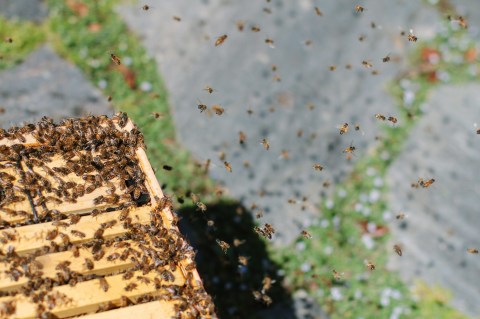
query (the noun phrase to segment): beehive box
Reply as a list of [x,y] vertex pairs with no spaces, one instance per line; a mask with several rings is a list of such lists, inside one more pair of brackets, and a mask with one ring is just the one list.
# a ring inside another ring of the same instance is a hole
[[143,136],[123,112],[110,119],[105,116],[63,120],[59,125],[44,117],[39,123],[0,132],[0,318],[63,318],[79,316],[83,318],[215,318],[212,300],[205,291],[193,261],[194,252],[178,231],[176,217],[172,212],[170,199],[164,196],[146,156]]

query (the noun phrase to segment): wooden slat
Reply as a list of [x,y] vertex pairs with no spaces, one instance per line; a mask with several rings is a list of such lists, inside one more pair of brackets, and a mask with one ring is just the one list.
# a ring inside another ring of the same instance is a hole
[[[74,257],[72,251],[67,251],[39,256],[35,260],[41,263],[43,267],[41,270],[43,273],[43,277],[55,278],[56,273],[60,271],[55,268],[61,261],[70,261],[69,270],[85,275],[93,274],[100,275],[108,275],[118,273],[132,268],[135,264],[128,258],[125,260],[117,259],[112,261],[108,261],[107,257],[116,252],[121,253],[127,248],[117,248],[113,246],[103,248],[105,252],[105,257],[95,262],[90,249],[84,248],[79,248],[79,257]],[[10,267],[5,263],[0,263],[0,291],[8,291],[17,290],[28,283],[28,278],[23,276],[16,281],[5,273]],[[94,267],[91,271],[84,266],[85,258],[88,258],[94,262]],[[138,250],[138,243],[131,241],[124,241],[132,245],[129,247]],[[16,269],[22,270],[20,266]]]
[[[28,213],[33,215],[30,203],[26,194],[13,189],[14,194],[17,196],[21,196],[25,198],[23,201],[13,203],[3,206],[7,209],[10,209],[16,211],[24,211]],[[23,221],[26,217],[19,215],[13,216],[0,209],[0,218],[5,221],[12,224],[17,223]],[[12,182],[13,186],[20,188],[24,187],[19,183],[20,177],[14,168],[8,167],[4,169],[0,169],[0,172],[5,173],[16,178]]]
[[[107,186],[104,185],[97,188],[92,192],[84,195],[76,199],[76,203],[64,201],[60,204],[58,204],[52,201],[47,201],[46,205],[48,209],[56,209],[65,214],[84,213],[96,208],[98,209],[102,209],[113,206],[111,204],[105,203],[95,204],[94,199],[101,195],[106,196]],[[86,188],[89,184],[84,181],[81,176],[77,176],[74,171],[66,176],[58,176],[65,182],[73,182],[80,185],[85,185]],[[33,170],[40,175],[50,181],[53,188],[58,188],[59,184],[58,180],[49,175],[45,170],[40,167],[34,167]],[[59,155],[52,156],[52,162],[44,164],[49,168],[60,167],[65,167],[65,160]],[[123,193],[120,189],[119,180],[116,178],[109,181],[116,187],[115,194],[121,196]],[[53,196],[53,194],[43,190],[43,196]],[[118,206],[125,201],[120,200],[115,206]]]
[[[148,284],[143,283],[136,279],[136,276],[143,276],[142,271],[136,271],[132,280],[124,280],[121,274],[105,278],[110,287],[106,293],[100,286],[100,281],[96,279],[78,283],[76,286],[72,287],[68,285],[53,287],[49,295],[58,295],[65,296],[65,302],[58,301],[54,308],[49,310],[58,317],[63,318],[97,311],[100,305],[109,302],[120,305],[122,295],[133,300],[146,294],[151,294],[166,293],[165,289],[156,290],[152,280],[159,275],[153,271],[143,277],[149,278],[152,282]],[[28,297],[19,294],[13,297],[4,297],[0,298],[0,303],[14,301],[16,305],[16,312],[13,317],[20,319],[26,319],[35,318],[36,314],[37,303],[32,302]],[[185,282],[182,273],[179,269],[173,273],[176,279],[172,282],[162,282],[165,284],[182,286]],[[130,291],[124,289],[128,284],[133,282],[137,284],[137,288]]]
[[[49,231],[58,229],[58,231],[68,235],[71,243],[76,244],[88,241],[94,238],[95,231],[99,228],[101,223],[107,222],[113,219],[117,221],[117,224],[110,228],[105,229],[102,237],[106,239],[123,235],[129,230],[124,228],[118,218],[122,211],[114,211],[101,214],[93,218],[91,215],[83,216],[77,224],[66,228],[53,226],[53,222],[23,226],[16,228],[5,230],[14,234],[16,239],[5,244],[0,243],[0,249],[4,254],[10,245],[14,246],[17,253],[21,255],[32,252],[45,246],[49,246],[50,242],[46,237]],[[148,206],[142,206],[144,207],[132,208],[129,215],[132,219],[132,223],[146,223],[150,221],[149,213],[151,208]],[[86,234],[85,238],[80,238],[72,235],[70,230],[77,230]],[[59,235],[53,241],[60,245],[62,241]]]
[[125,318],[145,319],[164,318],[170,318],[174,317],[175,313],[174,307],[175,303],[171,301],[167,301],[159,300],[160,301],[155,301],[123,308],[113,310],[99,313],[87,315],[80,317],[83,319],[102,319]]

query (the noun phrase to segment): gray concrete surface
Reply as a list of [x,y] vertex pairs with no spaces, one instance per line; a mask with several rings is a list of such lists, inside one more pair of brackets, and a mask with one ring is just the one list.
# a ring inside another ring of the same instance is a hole
[[42,46],[27,57],[24,62],[12,68],[0,72],[0,107],[5,108],[5,113],[0,116],[0,127],[5,128],[25,122],[35,122],[45,115],[58,120],[65,117],[78,117],[90,114],[104,114],[111,115],[115,112],[109,106],[106,97],[86,79],[79,69],[62,59],[49,46]]
[[48,15],[47,8],[43,0],[0,0],[0,15],[10,19],[31,20],[29,21],[39,22],[43,21]]
[[[410,281],[417,277],[421,278],[431,285],[438,284],[451,290],[454,294],[453,305],[464,312],[476,316],[480,315],[480,290],[477,279],[480,271],[480,256],[467,253],[467,248],[480,248],[478,203],[480,196],[480,170],[478,165],[480,156],[480,135],[476,135],[476,129],[480,127],[480,84],[457,86],[442,86],[434,91],[424,108],[426,113],[412,131],[403,151],[389,169],[390,203],[394,213],[401,211],[407,213],[407,218],[402,222],[394,220],[391,224],[396,242],[402,244],[404,253],[401,258],[392,252],[389,264],[391,268],[399,271],[403,278]],[[416,182],[419,178],[427,179],[435,178],[434,184],[426,189],[411,188],[411,183]]]
[[[200,160],[212,159],[214,164],[211,175],[226,186],[232,196],[241,199],[247,207],[254,203],[267,212],[261,222],[271,222],[277,230],[273,242],[277,247],[291,243],[318,212],[315,206],[325,191],[321,184],[325,181],[341,181],[352,166],[341,152],[352,143],[358,151],[353,163],[375,144],[374,136],[379,132],[373,114],[395,115],[394,105],[384,86],[401,70],[404,55],[414,45],[401,36],[399,31],[412,29],[420,39],[434,35],[437,15],[418,1],[366,1],[362,4],[367,10],[357,14],[351,1],[325,1],[319,4],[324,16],[317,16],[311,1],[260,1],[254,2],[219,0],[193,2],[185,0],[174,1],[159,1],[148,11],[141,10],[139,4],[119,6],[118,10],[131,28],[140,35],[146,48],[156,59],[168,89],[179,140]],[[226,109],[222,116],[200,114],[197,108],[197,99],[208,105],[219,104]],[[345,122],[359,123],[364,133],[352,131],[340,137],[336,126]],[[303,196],[309,196],[309,209],[301,212],[300,205],[287,204],[289,198],[299,199]],[[218,156],[223,150],[234,171],[228,174]],[[238,144],[238,131],[243,131],[247,136],[246,147]],[[222,45],[214,47],[215,38],[225,33],[229,36]],[[383,63],[381,59],[387,55],[400,58],[400,62]],[[235,24],[237,20],[245,20],[245,30],[239,33]],[[323,172],[313,171],[312,164],[319,162],[326,168]],[[259,142],[266,137],[270,143],[270,150],[266,151]],[[284,159],[279,156],[284,149],[290,151],[290,159]],[[217,90],[210,95],[203,90],[207,84]],[[258,25],[262,30],[255,34],[249,29],[253,25]],[[265,43],[266,37],[274,40],[274,49]],[[246,170],[242,165],[243,160],[248,160],[252,167]],[[364,59],[374,65],[369,69],[361,64]],[[296,132],[302,128],[305,136],[298,139]],[[274,74],[281,76],[281,82],[273,81]],[[277,64],[277,72],[271,72],[271,64]],[[329,65],[337,65],[337,71],[329,71]],[[316,109],[308,110],[307,103],[313,103]],[[171,16],[181,16],[181,22],[174,21]],[[255,111],[250,117],[246,111],[250,107]],[[263,12],[264,7],[271,8],[272,14]],[[379,75],[372,75],[371,70],[379,70]],[[312,40],[311,46],[304,45],[306,40]],[[352,70],[345,69],[346,64],[352,64]],[[366,36],[363,42],[357,39],[362,35]],[[377,27],[370,28],[373,20]],[[309,138],[313,132],[317,138]],[[263,190],[266,196],[258,195]]]

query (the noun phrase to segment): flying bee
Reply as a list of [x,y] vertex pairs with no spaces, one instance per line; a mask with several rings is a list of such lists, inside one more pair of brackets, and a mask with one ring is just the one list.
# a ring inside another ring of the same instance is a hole
[[308,231],[304,230],[302,230],[301,233],[302,237],[306,239],[311,239],[312,237],[312,236]]
[[366,68],[370,68],[374,66],[369,62],[365,60],[363,60],[362,62],[362,66],[363,64]]
[[405,214],[404,213],[400,213],[396,215],[396,219],[399,220],[403,220],[405,218]]
[[215,46],[218,46],[224,43],[224,42],[227,38],[228,36],[225,34],[220,36],[216,39],[215,44]]
[[315,9],[315,14],[316,12],[317,16],[323,16],[323,14],[321,10],[317,7],[313,8]]
[[263,210],[259,210],[256,214],[256,218],[259,219],[263,217]]
[[261,289],[262,294],[265,294],[269,289],[270,291],[271,286],[276,282],[276,280],[272,280],[269,276],[265,276],[263,280],[262,281],[262,291]]
[[384,115],[377,113],[376,115],[375,113],[375,118],[379,120],[384,121],[386,120],[386,117]]
[[202,211],[200,212],[205,212],[207,210],[207,206],[203,203],[199,201],[197,202],[196,203],[196,204],[198,208],[198,210]]
[[317,163],[313,165],[314,170],[318,171],[322,171],[323,170],[323,166],[320,164]]
[[330,71],[335,71],[336,70],[336,66],[334,65],[332,65],[329,67]]
[[268,141],[265,137],[264,139],[262,139],[261,143],[266,150],[269,150],[270,146]]
[[181,20],[181,18],[177,16],[173,16],[172,18],[174,18],[172,19],[178,22],[182,21]]
[[212,105],[212,109],[215,113],[215,114],[219,116],[223,114],[225,110],[219,105]]
[[390,61],[391,59],[389,55],[389,54],[383,58],[382,59],[383,62],[385,63]]
[[232,169],[230,163],[226,161],[224,161],[224,165],[227,171],[231,173],[232,171]]
[[360,13],[360,12],[364,12],[365,8],[359,5],[356,5],[355,8],[355,12]]
[[334,279],[338,281],[341,280],[341,276],[342,277],[344,273],[343,272],[341,273],[337,272],[334,268],[332,271]]
[[217,244],[221,247],[222,251],[226,254],[228,249],[230,248],[230,245],[224,241],[217,239],[216,240]]
[[260,32],[261,31],[260,27],[255,25],[256,26],[252,26],[251,29],[252,32]]
[[142,8],[142,10],[147,11],[151,8],[149,5],[143,5]]
[[343,153],[352,154],[354,153],[356,149],[355,146],[354,147],[351,143],[350,146],[347,147],[343,152]]
[[272,10],[270,9],[265,7],[264,9],[263,7],[263,11],[268,14],[271,14],[272,12]]
[[239,256],[238,259],[239,264],[244,265],[242,266],[247,266],[248,264],[248,260],[249,262],[250,257],[243,256]]
[[395,124],[399,121],[398,120],[396,117],[390,116],[386,119],[389,121],[393,123],[394,124]]
[[349,124],[347,123],[345,123],[339,127],[339,131],[340,135],[342,135],[348,132],[349,126]]
[[375,270],[376,267],[375,266],[371,261],[366,261],[366,263],[365,264],[368,269],[372,271]]
[[120,65],[121,65],[121,61],[119,57],[112,53],[111,54],[111,59],[115,64]]
[[156,119],[162,118],[166,115],[164,113],[156,112],[152,112],[151,115]]
[[471,248],[467,249],[467,252],[471,254],[478,254],[479,252],[479,250],[474,248]]
[[426,181],[424,181],[424,180],[420,178],[418,182],[418,186],[419,185],[424,188],[427,188],[432,185],[435,181],[436,180],[432,178]]
[[238,20],[236,23],[236,24],[238,31],[242,32],[244,29],[245,24],[244,21]]
[[271,47],[272,48],[274,48],[274,40],[270,38],[266,38],[265,41],[265,43]]
[[[198,101],[199,104],[197,104],[197,108],[201,111],[199,112],[201,113],[207,110],[207,105],[203,104],[202,102]],[[206,88],[210,88],[210,89],[212,88],[208,87]],[[213,93],[213,88],[212,91]]]
[[239,142],[240,144],[244,144],[246,139],[246,134],[245,136],[244,132],[240,131],[239,134]]
[[400,256],[402,256],[402,251],[401,247],[397,244],[396,243],[393,247],[394,251]]
[[418,38],[413,34],[412,35],[412,30],[410,30],[410,33],[407,38],[408,38],[408,41],[413,42],[417,42]]
[[205,86],[204,90],[208,92],[210,94],[212,94],[215,90],[216,92],[216,90],[209,86]]

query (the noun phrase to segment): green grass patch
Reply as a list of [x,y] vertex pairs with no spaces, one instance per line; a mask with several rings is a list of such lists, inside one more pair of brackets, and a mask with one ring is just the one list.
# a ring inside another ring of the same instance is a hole
[[45,41],[45,37],[44,26],[28,22],[16,20],[8,20],[5,18],[0,16],[0,70],[2,70],[13,66],[23,61],[26,55],[36,48],[37,46]]

